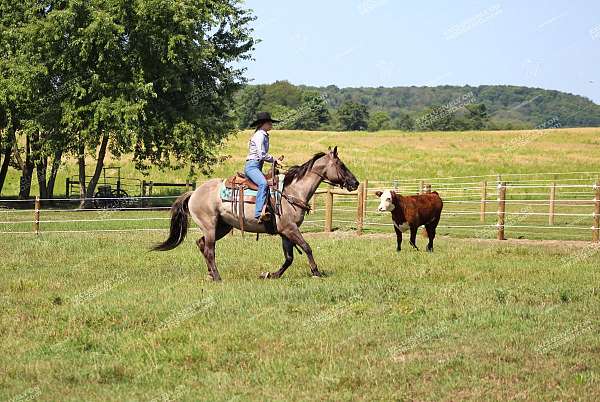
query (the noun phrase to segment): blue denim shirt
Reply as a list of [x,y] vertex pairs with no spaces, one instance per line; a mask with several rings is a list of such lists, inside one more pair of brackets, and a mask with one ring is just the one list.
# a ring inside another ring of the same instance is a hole
[[246,160],[251,160],[273,162],[275,158],[268,153],[269,149],[269,136],[267,132],[261,129],[259,129],[254,133],[249,142],[249,152],[247,156]]

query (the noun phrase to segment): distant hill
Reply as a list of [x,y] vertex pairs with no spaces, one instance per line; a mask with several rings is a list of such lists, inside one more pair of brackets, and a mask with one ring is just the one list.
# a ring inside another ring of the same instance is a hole
[[[415,87],[339,88],[333,85],[325,87],[296,86],[286,81],[279,81],[272,84],[249,85],[240,91],[236,111],[241,128],[248,123],[256,110],[269,110],[279,117],[293,121],[285,128],[308,129],[345,129],[339,119],[340,114],[347,114],[358,109],[340,110],[341,106],[350,103],[366,106],[366,116],[363,111],[364,124],[356,126],[372,129],[419,129],[419,123],[429,116],[437,116],[430,129],[439,130],[492,129],[514,129],[544,127],[600,127],[600,106],[584,97],[554,90],[503,85]],[[448,121],[440,121],[440,113],[444,117],[450,109],[452,115]],[[316,93],[326,101],[321,105],[313,99]],[[309,119],[313,120],[307,128],[298,125]],[[322,113],[325,107],[329,111],[330,119]]]
[[461,97],[472,92],[476,103],[484,103],[492,120],[503,121],[523,122],[532,127],[543,125],[547,121],[558,119],[562,127],[581,127],[600,126],[600,106],[584,97],[554,90],[503,85],[483,85],[478,87],[460,86],[369,88],[339,88],[335,86],[321,87],[300,87],[325,94],[332,108],[337,109],[343,102],[348,100],[367,105],[370,109],[387,111],[392,118],[401,113],[417,114],[428,108],[450,104]]

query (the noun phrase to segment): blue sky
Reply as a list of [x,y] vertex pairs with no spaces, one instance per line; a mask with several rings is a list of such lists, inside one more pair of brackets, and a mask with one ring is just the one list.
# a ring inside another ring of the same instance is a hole
[[257,45],[253,61],[244,63],[252,83],[267,83],[286,78],[292,83],[322,86],[332,84],[342,87],[377,86],[510,84],[554,89],[585,96],[600,104],[600,0],[544,1],[499,1],[459,0],[453,1],[347,0],[246,0],[246,7],[253,9],[258,19],[254,22],[255,36],[263,41]]

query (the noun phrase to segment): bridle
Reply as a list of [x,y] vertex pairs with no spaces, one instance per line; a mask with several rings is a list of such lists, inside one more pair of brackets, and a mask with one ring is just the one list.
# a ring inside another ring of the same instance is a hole
[[[343,189],[346,184],[339,166],[336,164],[334,164],[336,171],[337,180],[343,183],[339,184],[334,183],[328,179],[322,174],[317,172],[311,168],[308,173],[314,174],[320,177],[321,181],[325,183],[333,186],[337,186]],[[308,213],[311,211],[311,206],[307,204],[301,200],[294,197],[283,192],[280,192],[281,196],[287,200],[293,207],[298,207],[302,209]]]
[[314,174],[320,177],[322,182],[334,186],[338,186],[343,189],[345,188],[346,184],[345,179],[343,179],[343,176],[340,167],[336,164],[334,164],[335,169],[337,178],[336,179],[340,181],[342,184],[338,184],[334,183],[328,179],[322,174],[317,172],[312,169],[308,172]]

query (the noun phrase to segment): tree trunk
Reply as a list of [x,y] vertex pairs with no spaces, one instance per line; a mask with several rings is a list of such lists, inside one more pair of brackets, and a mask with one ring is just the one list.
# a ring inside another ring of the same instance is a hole
[[54,157],[51,167],[50,176],[47,183],[47,192],[48,198],[53,198],[54,194],[54,188],[57,175],[60,165],[62,157],[62,150],[56,150]]
[[25,161],[22,166],[22,174],[20,180],[19,199],[25,199],[30,197],[31,186],[32,176],[33,176],[34,164],[31,159],[31,152],[30,137],[28,136],[26,137],[25,156]]
[[12,146],[12,144],[7,144],[4,150],[2,164],[0,168],[0,194],[1,194],[3,187],[7,174],[10,161]]
[[8,141],[5,145],[3,152],[3,158],[2,164],[0,168],[0,192],[1,194],[4,185],[11,159],[12,151],[13,153],[13,147],[17,146],[16,145],[16,141],[15,126],[14,124],[9,128],[8,137]]
[[41,199],[48,199],[48,194],[46,181],[47,169],[48,159],[45,157],[41,158],[35,163],[36,167],[37,177],[39,189],[39,195]]
[[86,175],[85,152],[85,146],[82,144],[79,145],[78,160],[78,169],[79,167],[78,176],[79,182],[80,204],[80,208],[85,208],[86,182]]
[[106,152],[109,139],[109,134],[104,134],[101,142],[98,154],[95,170],[93,174],[87,187],[86,194],[87,200],[92,198],[103,169]]

